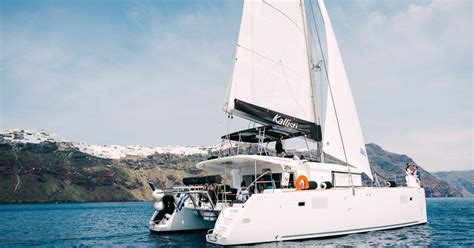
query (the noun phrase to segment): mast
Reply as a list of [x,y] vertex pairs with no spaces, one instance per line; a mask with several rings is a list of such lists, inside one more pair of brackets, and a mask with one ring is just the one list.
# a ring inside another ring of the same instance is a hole
[[[311,88],[311,95],[314,113],[315,121],[317,125],[321,125],[319,107],[316,103],[318,101],[315,89],[315,82],[313,72],[312,53],[311,38],[308,31],[308,24],[306,16],[305,5],[305,0],[300,0],[301,12],[304,25],[304,34],[306,43],[306,47],[308,63],[308,71],[310,80]],[[319,154],[321,162],[324,162],[324,159],[322,147],[322,141],[317,141],[317,154]],[[308,146],[308,152],[311,154],[310,148]]]

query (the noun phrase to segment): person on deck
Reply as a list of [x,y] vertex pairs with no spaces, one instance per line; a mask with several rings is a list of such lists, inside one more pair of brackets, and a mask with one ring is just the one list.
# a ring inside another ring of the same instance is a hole
[[410,168],[410,163],[408,162],[407,161],[405,169],[406,175],[407,176],[412,176],[412,172]]
[[284,156],[286,153],[287,152],[283,149],[282,138],[284,137],[280,136],[279,137],[277,141],[276,140],[275,148],[277,156],[282,157],[280,156]]
[[238,189],[237,196],[237,200],[240,200],[245,202],[249,197],[250,195],[250,193],[246,186],[246,182],[244,181],[242,181],[240,189]]
[[415,164],[417,163],[413,164],[413,175],[416,179],[417,183],[421,186],[420,176],[418,170],[417,164]]

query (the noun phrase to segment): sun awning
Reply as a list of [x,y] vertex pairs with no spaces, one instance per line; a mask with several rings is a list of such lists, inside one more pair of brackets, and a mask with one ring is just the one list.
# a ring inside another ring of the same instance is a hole
[[283,140],[286,139],[303,136],[305,135],[304,132],[299,131],[294,129],[278,126],[266,125],[268,126],[261,126],[253,128],[243,130],[235,132],[223,136],[220,138],[236,141],[248,143],[259,143],[259,139],[263,134],[263,142],[266,143],[270,142],[277,141],[280,136]]
[[207,171],[217,172],[221,172],[227,169],[238,169],[244,167],[252,167],[256,165],[259,168],[263,166],[269,167],[279,167],[282,171],[285,167],[287,168],[291,168],[297,165],[301,161],[292,159],[286,158],[267,156],[251,155],[235,155],[237,156],[232,156],[212,159],[200,162],[195,166],[198,168]]

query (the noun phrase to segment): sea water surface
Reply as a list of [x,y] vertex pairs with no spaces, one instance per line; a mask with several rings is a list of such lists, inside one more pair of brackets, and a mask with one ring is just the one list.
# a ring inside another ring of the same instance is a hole
[[[65,247],[74,246],[117,246],[158,247],[162,246],[171,247],[217,247],[205,242],[205,232],[199,232],[180,234],[158,234],[150,233],[147,227],[148,221],[153,212],[153,202],[123,202],[119,203],[86,203],[52,204],[28,204],[0,205],[0,247],[21,246]],[[370,232],[366,233],[349,235],[333,238],[260,244],[255,247],[300,247],[325,246],[329,247],[356,246],[459,246],[474,247],[474,198],[432,198],[427,200],[428,224],[391,230]],[[275,223],[268,223],[268,229],[275,225],[282,225],[275,216]]]

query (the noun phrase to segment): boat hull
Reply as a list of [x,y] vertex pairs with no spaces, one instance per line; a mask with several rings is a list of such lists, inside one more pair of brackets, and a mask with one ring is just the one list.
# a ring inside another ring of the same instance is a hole
[[245,204],[237,204],[222,211],[213,230],[206,236],[207,242],[223,245],[231,245],[268,242],[326,237],[396,228],[427,223],[425,194],[424,189],[404,187],[392,188],[373,188],[359,187],[354,189],[354,195],[351,188],[340,188],[325,190],[292,191],[278,190],[252,196]]
[[153,220],[158,212],[156,210],[149,222],[149,227],[150,231],[155,232],[178,232],[185,231],[202,230],[209,229],[213,227],[216,221],[211,221],[205,220],[198,214],[196,210],[191,209],[187,208],[184,208],[180,211],[176,212],[176,211],[172,214],[170,218],[165,221],[160,221],[159,223],[155,223]]

